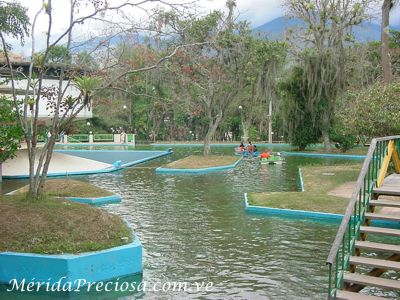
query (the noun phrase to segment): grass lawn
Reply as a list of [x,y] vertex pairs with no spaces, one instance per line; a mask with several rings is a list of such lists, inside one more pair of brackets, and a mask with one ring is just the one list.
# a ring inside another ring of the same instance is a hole
[[326,193],[341,185],[356,180],[361,169],[361,165],[342,165],[338,166],[313,166],[301,167],[304,182],[305,192],[287,192],[265,193],[249,193],[249,204],[253,205],[289,209],[343,214],[347,206],[349,199],[330,195]]
[[192,155],[165,165],[164,168],[181,169],[196,169],[223,166],[231,165],[240,159],[236,156],[217,156],[213,155],[207,156],[196,156]]
[[17,194],[8,196],[0,196],[0,252],[7,251],[26,252],[46,254],[77,253],[100,250],[125,244],[133,240],[130,228],[117,216],[100,209],[86,205],[48,196],[36,200],[28,199],[27,194]]
[[[70,179],[54,179],[50,180],[48,179],[45,183],[45,191],[47,195],[57,197],[78,197],[89,198],[109,196],[114,195],[108,191],[95,186],[86,182]],[[17,193],[27,193],[30,187],[26,186],[21,189],[19,189]]]

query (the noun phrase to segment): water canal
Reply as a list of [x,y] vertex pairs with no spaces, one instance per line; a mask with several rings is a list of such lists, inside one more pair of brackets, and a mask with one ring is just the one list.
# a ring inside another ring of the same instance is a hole
[[[103,209],[122,216],[132,224],[144,247],[144,277],[133,279],[151,283],[160,282],[213,282],[213,288],[207,292],[152,292],[129,294],[104,294],[42,295],[38,298],[33,295],[13,295],[18,299],[60,299],[64,298],[83,299],[302,299],[326,299],[327,279],[327,270],[324,264],[338,225],[318,222],[246,214],[243,205],[243,193],[257,191],[298,191],[297,166],[309,164],[330,164],[355,163],[351,160],[289,157],[286,164],[270,166],[258,164],[251,160],[244,161],[235,170],[205,175],[186,176],[178,175],[155,175],[155,167],[191,154],[201,153],[201,147],[176,147],[172,156],[159,159],[120,172],[86,176],[80,178],[122,195],[122,204],[104,206]],[[218,147],[212,150],[217,154],[231,154],[234,148]],[[10,189],[23,185],[21,181],[6,181],[5,188]],[[0,299],[9,299],[12,294],[2,291]],[[282,151],[281,147],[273,151]]]

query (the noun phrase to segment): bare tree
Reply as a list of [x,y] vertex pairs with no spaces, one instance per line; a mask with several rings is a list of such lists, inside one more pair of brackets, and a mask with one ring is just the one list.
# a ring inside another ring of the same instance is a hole
[[[131,19],[127,12],[132,9],[146,10],[145,4],[160,3],[175,11],[183,10],[193,3],[177,4],[166,1],[158,1],[148,0],[134,1],[128,0],[116,6],[109,5],[108,0],[70,0],[68,4],[69,23],[66,29],[60,34],[56,34],[54,28],[54,14],[53,1],[48,0],[35,15],[30,30],[32,48],[27,75],[20,72],[14,66],[9,54],[9,49],[5,37],[9,32],[0,31],[0,36],[12,85],[12,97],[18,112],[18,117],[27,145],[29,160],[29,191],[32,196],[36,197],[42,192],[47,175],[57,135],[64,126],[72,121],[83,109],[91,106],[92,99],[103,90],[112,86],[127,75],[153,70],[175,55],[179,49],[189,45],[178,45],[169,52],[152,64],[137,68],[120,70],[110,81],[103,82],[93,74],[85,74],[86,70],[82,68],[71,67],[66,61],[62,61],[56,66],[51,67],[56,70],[58,84],[51,86],[46,86],[44,81],[46,74],[49,70],[48,60],[49,54],[53,48],[59,45],[64,45],[68,51],[72,49],[73,31],[86,22],[93,21],[105,24],[109,27],[120,28],[119,34],[123,35],[134,30],[147,30],[146,26],[134,24],[130,20],[122,23],[121,18]],[[42,149],[38,148],[39,103],[45,99],[53,113],[49,131],[50,135]],[[44,50],[37,54],[35,29],[38,18],[47,19],[46,41]],[[16,83],[19,76],[23,76],[27,83],[21,107],[17,93]],[[79,89],[80,93],[77,97],[68,96],[66,91],[73,86]],[[108,68],[119,65],[113,57],[104,67]],[[88,13],[83,15],[79,8],[85,5],[90,8]],[[105,41],[101,41],[92,50],[96,51]],[[113,17],[117,17],[118,21],[113,21]]]
[[304,90],[306,90],[309,109],[312,113],[313,123],[320,123],[325,149],[330,149],[329,130],[332,124],[335,103],[338,96],[343,90],[346,80],[346,57],[345,46],[353,40],[352,33],[352,28],[369,17],[368,8],[375,1],[363,0],[285,0],[285,6],[289,16],[300,18],[304,23],[301,33],[296,31],[295,44],[298,48],[296,55],[304,69]]

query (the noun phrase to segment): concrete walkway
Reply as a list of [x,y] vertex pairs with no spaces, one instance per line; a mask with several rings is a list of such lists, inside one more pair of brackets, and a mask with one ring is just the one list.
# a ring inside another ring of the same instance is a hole
[[[53,152],[52,160],[51,160],[48,173],[67,173],[87,171],[92,171],[110,168],[113,165],[105,163],[79,157]],[[3,176],[24,176],[29,174],[29,163],[27,150],[23,149],[18,151],[16,157],[3,163]]]
[[[352,195],[353,190],[356,186],[356,182],[350,182],[343,184],[328,192],[328,195],[342,197],[350,199]],[[380,213],[385,214],[396,215],[400,215],[400,209],[398,208],[382,207],[384,208],[377,207],[377,211]],[[380,199],[384,199],[394,201],[400,201],[400,197],[390,196],[382,196],[378,198]]]

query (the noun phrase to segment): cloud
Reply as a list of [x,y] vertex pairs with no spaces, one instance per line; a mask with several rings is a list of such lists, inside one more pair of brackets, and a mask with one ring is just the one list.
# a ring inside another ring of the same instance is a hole
[[[252,27],[256,27],[283,15],[282,0],[237,0],[237,11],[241,20],[245,20],[249,21]],[[209,12],[216,9],[225,10],[226,0],[200,0],[199,4],[205,12]]]

